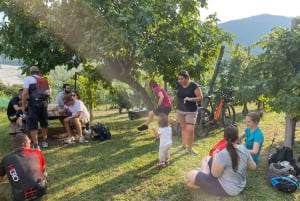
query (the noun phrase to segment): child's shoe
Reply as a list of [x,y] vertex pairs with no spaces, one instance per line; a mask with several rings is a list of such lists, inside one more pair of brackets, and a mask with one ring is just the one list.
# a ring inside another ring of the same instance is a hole
[[166,166],[166,165],[164,161],[157,163],[156,167],[157,166],[159,168],[167,167]]

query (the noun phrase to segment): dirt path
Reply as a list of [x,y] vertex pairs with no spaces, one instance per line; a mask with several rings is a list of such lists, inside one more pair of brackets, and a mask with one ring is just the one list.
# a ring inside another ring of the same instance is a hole
[[14,84],[23,84],[24,75],[21,75],[21,71],[18,66],[13,66],[4,64],[0,64],[0,81],[4,84],[8,86],[10,86]]

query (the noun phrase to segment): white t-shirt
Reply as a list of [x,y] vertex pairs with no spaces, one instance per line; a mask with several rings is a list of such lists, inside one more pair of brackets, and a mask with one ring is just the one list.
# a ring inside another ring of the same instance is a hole
[[[30,84],[35,84],[36,83],[36,79],[32,76],[29,76],[25,77],[25,78],[23,82],[23,88],[28,89],[29,89]],[[39,75],[34,75],[37,76],[39,77]]]
[[172,144],[172,129],[169,125],[168,127],[161,127],[158,129],[158,133],[160,138],[160,146],[163,146],[167,145]]
[[88,117],[86,118],[90,119],[90,115],[87,109],[81,100],[75,100],[74,104],[67,107],[72,114],[72,116],[76,115],[78,112],[82,112],[84,113],[80,116],[84,117]]

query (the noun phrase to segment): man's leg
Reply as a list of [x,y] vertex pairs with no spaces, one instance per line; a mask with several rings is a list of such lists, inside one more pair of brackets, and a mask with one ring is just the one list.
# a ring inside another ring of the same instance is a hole
[[1,182],[0,185],[0,200],[3,201],[13,201],[12,196],[11,184],[8,182]]

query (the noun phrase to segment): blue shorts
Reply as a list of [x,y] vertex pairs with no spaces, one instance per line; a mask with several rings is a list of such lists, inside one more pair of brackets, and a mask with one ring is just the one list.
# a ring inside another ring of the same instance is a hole
[[[199,185],[200,189],[209,194],[219,196],[229,196],[225,191],[221,185],[218,180],[219,179],[214,177],[210,174],[206,174],[200,171],[199,171],[196,176],[194,184],[195,183],[198,187]],[[208,164],[211,170],[212,160],[212,156],[210,160],[209,160]]]
[[40,123],[40,127],[43,128],[47,128],[48,126],[48,120],[47,103],[44,101],[29,101],[28,106],[28,115],[26,121],[27,127],[29,131],[38,129],[38,122]]

